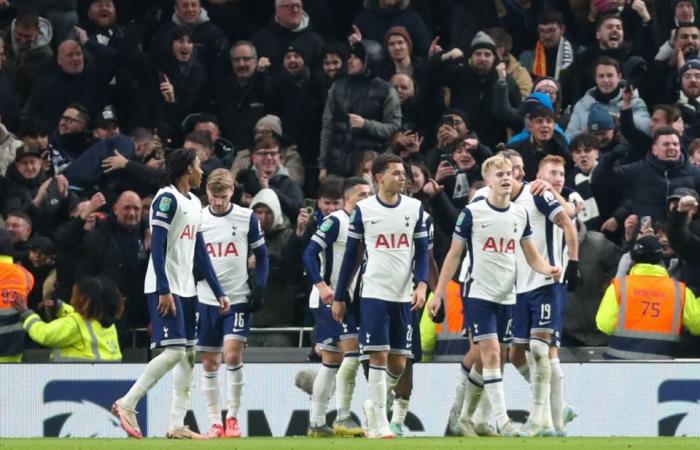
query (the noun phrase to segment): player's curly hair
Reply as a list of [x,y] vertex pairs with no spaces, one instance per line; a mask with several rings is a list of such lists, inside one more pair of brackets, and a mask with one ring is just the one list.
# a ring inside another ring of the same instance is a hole
[[193,164],[197,154],[193,151],[188,149],[180,148],[170,153],[166,160],[166,170],[161,179],[161,186],[176,185],[180,178],[187,173],[187,169]]

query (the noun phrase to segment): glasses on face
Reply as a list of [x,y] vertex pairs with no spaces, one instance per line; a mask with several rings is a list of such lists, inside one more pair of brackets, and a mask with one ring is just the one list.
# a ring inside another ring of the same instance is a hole
[[269,157],[274,157],[278,155],[280,151],[276,150],[259,150],[261,151],[256,151],[255,154],[256,155],[262,158]]
[[279,6],[280,8],[284,8],[290,10],[301,10],[303,7],[301,3],[297,3],[295,4],[280,4]]
[[535,90],[535,92],[544,93],[551,97],[557,95],[557,91],[553,89],[539,88]]
[[66,116],[65,115],[60,117],[60,120],[72,123],[81,123],[79,124],[85,123],[81,120],[68,116]]

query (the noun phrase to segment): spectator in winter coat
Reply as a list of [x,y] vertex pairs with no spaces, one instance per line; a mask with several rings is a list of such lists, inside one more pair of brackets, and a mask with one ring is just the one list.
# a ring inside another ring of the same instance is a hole
[[303,49],[308,58],[307,65],[313,70],[321,69],[322,59],[323,39],[312,30],[308,14],[304,11],[302,0],[275,0],[275,15],[268,25],[251,36],[250,40],[257,50],[259,58],[265,58],[265,64],[271,67],[272,72],[281,71],[283,55],[291,43]]
[[589,89],[586,93],[575,105],[566,131],[567,137],[572,138],[576,135],[585,131],[588,116],[593,105],[599,104],[605,107],[613,117],[620,117],[620,111],[625,107],[623,90],[628,90],[628,104],[627,109],[631,108],[635,125],[639,129],[648,134],[650,133],[650,118],[644,101],[632,92],[632,87],[628,85],[621,85],[622,73],[619,62],[609,57],[601,57],[594,66],[596,87]]
[[[65,40],[58,45],[57,54],[57,67],[53,72],[40,76],[36,81],[28,105],[28,114],[38,116],[50,123],[57,123],[64,110],[73,102],[77,102],[85,106],[88,113],[94,116],[103,109],[106,88],[113,76],[118,62],[115,51],[107,46],[88,40],[85,30],[79,30],[78,35],[79,42],[74,40]],[[83,48],[92,54],[93,60],[86,61]]]
[[393,27],[400,26],[406,29],[413,43],[413,54],[422,57],[427,57],[430,41],[430,34],[421,16],[407,8],[411,0],[364,0],[365,11],[361,12],[355,19],[354,26],[354,34],[358,34],[350,44],[363,39],[383,42],[388,31]]
[[666,197],[677,188],[682,187],[692,188],[696,190],[700,189],[700,169],[688,163],[685,156],[681,151],[679,134],[671,128],[660,128],[654,135],[651,151],[644,159],[630,164],[616,166],[615,162],[626,155],[626,152],[613,151],[602,157],[593,174],[592,181],[594,185],[605,185],[612,180],[618,192],[623,192],[626,185],[626,196],[629,203],[628,214],[635,214],[639,216],[651,216],[653,220],[663,219],[667,216],[666,207]]
[[21,108],[29,97],[36,81],[39,76],[48,72],[53,68],[54,60],[54,52],[51,45],[53,35],[51,25],[49,21],[30,12],[20,12],[10,25],[10,38],[5,43],[5,56],[6,60],[3,66],[3,71],[9,75],[16,99]]
[[555,132],[556,117],[554,112],[548,108],[544,107],[539,107],[526,116],[526,126],[530,133],[529,139],[519,141],[511,146],[512,149],[517,151],[521,156],[524,164],[525,180],[534,180],[537,173],[540,160],[548,155],[557,155],[563,157],[567,163],[567,173],[573,165],[571,156],[568,150],[566,141],[561,135]]
[[331,174],[347,177],[353,174],[363,151],[370,150],[380,151],[384,149],[389,138],[401,126],[401,111],[399,97],[395,89],[387,82],[376,77],[376,57],[372,45],[363,41],[353,44],[347,64],[348,77],[337,80],[332,86],[323,112],[319,164],[321,168],[319,177],[321,181]]
[[196,59],[204,68],[210,80],[215,83],[223,80],[228,71],[228,65],[226,61],[226,54],[229,47],[229,43],[222,30],[211,22],[206,10],[201,7],[200,0],[176,0],[174,12],[171,21],[162,25],[153,40],[152,49],[156,60],[169,60],[172,53],[171,46],[171,37],[175,29],[182,27],[186,28],[193,44],[197,49],[195,55]]
[[67,218],[70,204],[75,197],[68,191],[68,180],[62,175],[48,178],[42,170],[41,151],[35,148],[20,146],[16,152],[15,162],[8,167],[7,176],[7,184],[3,204],[3,215],[16,211],[21,211],[29,215],[35,223],[35,228],[38,233],[45,236],[52,236],[58,223]]
[[520,90],[514,80],[505,73],[505,65],[497,66],[497,51],[494,41],[483,32],[479,32],[472,41],[468,54],[457,48],[444,52],[437,52],[429,61],[429,72],[433,72],[438,78],[441,85],[451,89],[451,106],[464,110],[469,118],[470,126],[484,144],[491,148],[506,140],[506,128],[510,126],[516,129],[523,125],[521,119],[503,113],[504,108],[496,105],[496,90],[500,88],[504,102],[512,109],[517,109],[521,102]]
[[245,41],[239,41],[232,46],[230,56],[233,73],[215,87],[213,98],[214,111],[220,120],[222,135],[234,145],[236,151],[252,147],[254,143],[251,131],[259,119],[265,115],[266,100],[265,83],[265,76],[258,69],[258,55],[255,47],[252,43]]

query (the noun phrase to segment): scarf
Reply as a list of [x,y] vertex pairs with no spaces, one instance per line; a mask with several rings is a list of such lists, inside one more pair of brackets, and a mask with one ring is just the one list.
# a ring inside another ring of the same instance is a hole
[[[569,41],[563,38],[562,36],[559,43],[556,60],[556,64],[553,78],[558,79],[561,71],[567,68],[573,63],[574,55],[573,48]],[[538,77],[543,77],[548,75],[546,52],[543,43],[538,40],[535,49],[535,56],[533,64],[533,73]]]

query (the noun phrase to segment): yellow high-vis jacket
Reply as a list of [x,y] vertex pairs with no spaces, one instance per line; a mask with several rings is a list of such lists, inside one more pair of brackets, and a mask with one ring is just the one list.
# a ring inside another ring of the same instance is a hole
[[105,328],[96,320],[87,321],[68,304],[60,302],[56,319],[48,323],[44,322],[39,316],[30,309],[21,314],[24,329],[34,341],[44,346],[53,348],[51,357],[54,362],[120,362],[122,357],[116,328],[114,324]]

